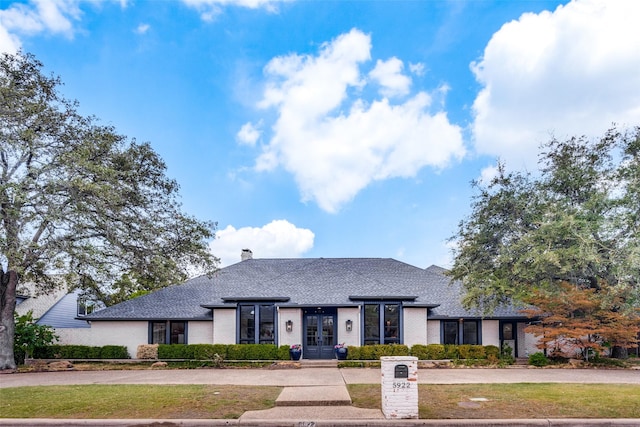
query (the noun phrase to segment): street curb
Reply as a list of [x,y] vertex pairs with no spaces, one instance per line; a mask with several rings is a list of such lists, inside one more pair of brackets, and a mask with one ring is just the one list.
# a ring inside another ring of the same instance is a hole
[[94,427],[98,426],[107,427],[178,427],[247,426],[287,427],[329,427],[352,426],[407,426],[462,427],[478,426],[491,427],[624,427],[640,427],[640,419],[465,419],[443,420],[418,420],[414,419],[392,420],[377,420],[373,419],[361,420],[338,419],[316,420],[259,420],[255,419],[243,421],[239,419],[230,420],[218,419],[72,419],[38,419],[34,418],[20,419],[0,419],[0,427],[22,427],[26,426],[39,427]]

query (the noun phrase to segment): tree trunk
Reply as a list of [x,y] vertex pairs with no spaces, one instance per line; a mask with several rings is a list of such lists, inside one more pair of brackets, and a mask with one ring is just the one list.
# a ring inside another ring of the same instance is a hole
[[628,349],[624,347],[614,346],[612,349],[611,357],[617,359],[626,359],[629,357],[628,353]]
[[14,355],[14,343],[15,323],[14,314],[16,302],[16,289],[18,278],[15,271],[9,271],[5,273],[0,269],[0,370],[15,369],[16,365]]

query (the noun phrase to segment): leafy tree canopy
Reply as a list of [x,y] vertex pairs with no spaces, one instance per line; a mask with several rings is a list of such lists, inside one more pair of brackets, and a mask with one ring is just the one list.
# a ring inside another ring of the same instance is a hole
[[15,282],[18,278],[38,285],[40,292],[47,292],[59,284],[60,278],[108,305],[123,299],[136,292],[147,291],[184,280],[190,271],[212,271],[218,261],[209,253],[207,241],[214,236],[215,224],[198,220],[182,212],[178,194],[178,184],[166,176],[166,165],[147,143],[139,143],[117,133],[113,127],[99,124],[97,118],[81,116],[77,111],[77,103],[65,99],[58,91],[62,81],[57,77],[43,75],[41,63],[31,54],[19,53],[15,55],[3,54],[0,58],[0,260],[5,273],[1,282],[0,369],[9,358],[3,351],[13,343],[5,340],[13,334],[13,308],[15,304]]
[[596,140],[576,136],[563,141],[554,139],[543,145],[539,158],[540,174],[510,172],[501,164],[495,177],[488,184],[474,183],[477,193],[473,199],[471,215],[460,223],[457,232],[452,238],[457,244],[451,277],[462,282],[465,292],[464,303],[467,308],[475,307],[489,313],[498,306],[511,303],[525,304],[540,292],[562,294],[566,284],[596,291],[604,307],[610,299],[618,301],[615,310],[633,316],[640,304],[640,149],[640,127],[627,130],[612,129]]

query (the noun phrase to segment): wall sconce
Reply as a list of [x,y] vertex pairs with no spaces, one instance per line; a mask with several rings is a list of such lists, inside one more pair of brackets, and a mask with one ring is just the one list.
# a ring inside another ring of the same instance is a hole
[[347,332],[351,332],[352,331],[352,327],[353,325],[352,320],[348,319],[345,324],[346,326],[346,330]]
[[292,320],[287,320],[285,326],[286,324],[286,331],[288,332],[292,332],[293,324]]

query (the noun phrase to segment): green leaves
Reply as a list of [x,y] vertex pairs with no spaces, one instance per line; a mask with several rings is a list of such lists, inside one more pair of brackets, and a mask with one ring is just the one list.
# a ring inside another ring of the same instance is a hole
[[15,56],[4,54],[0,58],[0,253],[11,269],[17,271],[24,280],[37,282],[45,292],[55,286],[51,275],[64,275],[72,287],[81,287],[108,301],[119,299],[108,297],[124,284],[113,285],[125,274],[132,278],[130,288],[123,295],[180,282],[192,271],[208,272],[215,268],[216,260],[208,251],[208,241],[214,237],[215,223],[198,220],[182,212],[176,181],[166,176],[166,165],[148,143],[138,143],[121,135],[111,126],[100,125],[95,117],[83,117],[76,111],[77,104],[65,99],[58,93],[59,79],[41,74],[42,65],[32,55],[19,53]]
[[508,171],[500,164],[497,176],[486,185],[474,184],[479,191],[472,201],[472,214],[462,222],[452,239],[458,246],[451,274],[454,279],[461,280],[466,291],[464,302],[467,307],[480,307],[487,313],[507,302],[523,303],[534,291],[558,289],[560,283],[568,283],[584,288],[599,290],[602,284],[630,289],[624,304],[637,306],[639,293],[640,215],[640,127],[622,133],[614,128],[599,139],[571,138],[565,141],[553,140],[544,145],[540,156],[541,172],[537,176]]

